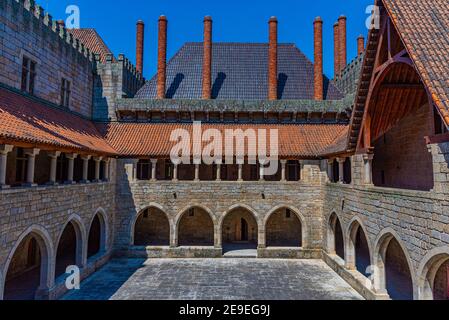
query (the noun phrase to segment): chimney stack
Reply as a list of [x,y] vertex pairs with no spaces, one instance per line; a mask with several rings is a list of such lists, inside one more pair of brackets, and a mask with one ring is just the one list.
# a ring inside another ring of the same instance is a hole
[[314,22],[314,100],[323,100],[323,57],[323,43],[322,32],[323,22],[321,18],[317,17]]
[[336,78],[339,76],[340,72],[340,60],[339,62],[340,56],[340,49],[339,30],[339,25],[337,21],[334,25],[334,78]]
[[340,66],[340,74],[346,66],[347,64],[347,48],[346,21],[346,17],[343,15],[341,15],[338,20],[339,26],[339,38],[340,46],[339,44],[340,54],[339,60]]
[[365,40],[363,35],[360,35],[357,39],[358,55],[360,56],[365,50]]
[[202,99],[211,99],[211,89],[212,83],[211,85],[212,52],[212,19],[209,15],[204,18],[204,40],[203,44],[204,48],[203,61],[203,69],[202,92]]
[[166,65],[167,43],[167,26],[168,22],[165,16],[161,15],[159,19],[158,26],[158,59],[157,82],[157,99],[165,99],[166,91]]
[[144,50],[144,22],[140,19],[137,23],[136,38],[136,68],[139,73],[143,74],[143,70]]
[[278,69],[277,64],[278,54],[277,49],[278,51],[278,39],[277,30],[278,22],[276,17],[271,17],[269,21],[269,58],[268,65],[269,63],[268,78],[268,100],[278,100],[278,82],[277,78],[278,74]]

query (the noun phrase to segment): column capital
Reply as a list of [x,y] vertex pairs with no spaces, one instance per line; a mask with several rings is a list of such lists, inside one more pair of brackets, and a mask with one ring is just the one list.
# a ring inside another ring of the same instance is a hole
[[82,160],[86,160],[87,161],[91,159],[93,157],[90,155],[82,155],[80,156]]
[[361,155],[363,156],[363,160],[368,161],[370,161],[374,159],[374,154],[372,153],[369,153]]
[[331,159],[327,159],[328,164],[331,165],[332,165],[335,159],[331,158],[333,159],[329,158]]
[[78,155],[77,153],[65,153],[66,158],[68,158],[70,160],[74,160]]
[[282,159],[284,160],[280,160],[281,165],[285,166],[287,164],[288,160]]
[[103,160],[103,157],[101,156],[95,156],[92,158],[95,162],[99,162]]
[[154,165],[156,165],[158,161],[158,159],[150,159],[151,163]]
[[36,148],[31,148],[27,149],[24,149],[24,154],[30,156],[34,157],[35,156],[39,154],[40,153],[40,149]]
[[346,161],[346,157],[338,157],[337,160],[338,163],[344,163]]
[[61,154],[61,152],[59,151],[48,151],[47,154],[50,158],[56,158],[60,156]]
[[12,151],[14,147],[13,145],[4,144],[0,144],[0,154],[6,154]]

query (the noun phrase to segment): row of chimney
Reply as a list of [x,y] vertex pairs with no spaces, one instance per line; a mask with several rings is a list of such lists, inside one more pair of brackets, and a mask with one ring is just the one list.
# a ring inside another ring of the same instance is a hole
[[[268,92],[267,96],[269,100],[278,100],[278,22],[276,17],[270,17],[269,22],[268,77]],[[314,21],[314,100],[324,100],[323,57],[323,20],[318,16]],[[212,77],[212,19],[209,15],[204,18],[203,65],[202,84],[202,99],[211,99]],[[157,77],[157,99],[165,99],[166,89],[166,83],[167,29],[168,21],[165,16],[160,16],[158,24],[158,54]],[[340,16],[338,20],[334,25],[334,68],[335,78],[339,77],[347,64],[346,16]],[[144,58],[144,23],[140,19],[137,23],[136,44],[136,66],[138,71],[143,73]],[[362,35],[357,38],[358,55],[362,54],[365,49],[364,38]]]

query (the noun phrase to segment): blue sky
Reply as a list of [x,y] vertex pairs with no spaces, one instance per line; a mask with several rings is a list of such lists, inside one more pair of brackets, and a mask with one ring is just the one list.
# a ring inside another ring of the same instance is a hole
[[204,15],[212,15],[214,22],[213,39],[218,42],[266,42],[268,37],[268,20],[270,16],[277,16],[279,21],[279,42],[294,43],[313,61],[313,21],[316,16],[321,16],[324,21],[324,66],[326,75],[333,77],[333,24],[341,13],[348,17],[348,61],[356,56],[356,39],[359,34],[367,35],[365,24],[367,18],[366,7],[374,3],[374,0],[226,0],[129,0],[125,1],[109,0],[36,0],[40,5],[50,12],[54,19],[66,19],[65,9],[69,5],[76,5],[80,8],[81,18],[81,27],[91,27],[97,30],[115,54],[124,53],[131,61],[135,62],[135,24],[138,19],[145,20],[145,75],[148,79],[155,73],[157,52],[157,22],[159,15],[164,14],[169,19],[168,34],[168,57],[170,58],[185,42],[202,41],[203,27],[202,23]]

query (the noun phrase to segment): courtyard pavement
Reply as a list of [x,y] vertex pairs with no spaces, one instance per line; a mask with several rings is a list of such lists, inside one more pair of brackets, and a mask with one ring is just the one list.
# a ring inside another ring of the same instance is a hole
[[112,260],[104,267],[81,284],[81,290],[71,292],[64,296],[65,300],[216,300],[359,300],[363,298],[321,260],[279,260],[257,259],[151,259],[146,261],[137,259]]

